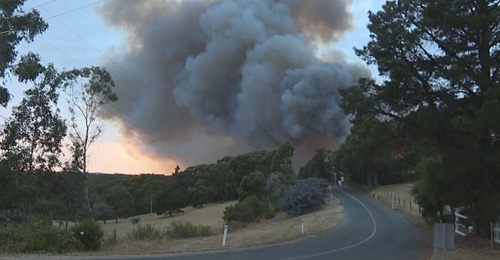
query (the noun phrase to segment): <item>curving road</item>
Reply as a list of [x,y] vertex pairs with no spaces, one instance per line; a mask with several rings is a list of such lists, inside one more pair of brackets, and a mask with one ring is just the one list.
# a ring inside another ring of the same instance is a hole
[[101,259],[105,260],[114,259],[163,259],[172,260],[176,259],[189,260],[196,260],[201,259],[205,260],[254,259],[264,260],[271,259],[287,260],[300,259],[347,259],[403,259],[407,260],[416,259],[423,259],[419,250],[421,243],[420,236],[407,220],[370,197],[347,188],[339,188],[334,191],[334,195],[342,202],[345,210],[345,216],[344,225],[324,235],[312,238],[279,245],[262,247],[244,250],[215,251],[208,253],[159,255],[127,256],[78,257],[59,257],[53,259]]

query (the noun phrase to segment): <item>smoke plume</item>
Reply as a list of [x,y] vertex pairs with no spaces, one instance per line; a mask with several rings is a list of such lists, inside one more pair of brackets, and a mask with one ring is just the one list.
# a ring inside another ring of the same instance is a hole
[[351,15],[348,9],[352,0],[211,0],[157,1],[113,0],[107,2],[101,10],[102,16],[108,24],[124,30],[127,36],[123,48],[113,53],[113,62],[106,65],[116,81],[119,101],[107,107],[103,114],[111,119],[118,120],[123,124],[126,136],[132,138],[147,152],[193,164],[212,162],[223,156],[255,149],[272,148],[288,139],[297,145],[299,155],[305,155],[318,146],[336,145],[344,139],[350,128],[348,120],[339,106],[340,98],[337,90],[354,85],[360,77],[369,77],[369,71],[363,66],[348,63],[333,51],[327,60],[316,57],[318,44],[338,40],[351,26]]

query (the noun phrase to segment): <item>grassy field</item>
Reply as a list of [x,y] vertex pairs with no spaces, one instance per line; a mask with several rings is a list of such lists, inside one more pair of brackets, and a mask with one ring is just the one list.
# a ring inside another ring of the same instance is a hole
[[[420,210],[413,197],[410,193],[411,188],[413,184],[397,184],[393,185],[381,186],[370,192],[372,196],[376,197],[380,201],[389,207],[393,207],[405,215],[417,228],[423,235],[425,246],[424,250],[428,253],[430,259],[437,260],[442,258],[442,250],[433,250],[433,227],[425,222],[420,215]],[[498,251],[489,251],[490,245],[490,241],[476,236],[463,237],[457,234],[455,236],[455,249],[447,252],[447,259],[465,260],[496,259],[500,259],[500,244],[494,244]]]
[[[185,213],[171,217],[152,214],[139,216],[141,225],[150,224],[159,229],[169,226],[173,221],[188,221],[198,225],[208,225],[212,227],[213,235],[208,237],[181,239],[168,239],[153,241],[140,241],[127,239],[127,234],[138,224],[132,224],[129,219],[119,219],[118,223],[111,221],[103,226],[107,237],[115,230],[119,239],[119,243],[114,244],[105,244],[99,254],[126,254],[149,253],[162,253],[221,249],[223,224],[222,217],[224,209],[236,202],[230,202],[223,204],[212,204],[200,209],[184,208]],[[315,236],[329,230],[333,229],[342,223],[343,214],[343,207],[337,199],[329,199],[321,210],[298,217],[290,217],[283,213],[279,213],[275,218],[250,225],[244,228],[228,231],[226,248],[240,248],[284,242],[301,238],[301,221],[304,220],[304,237]]]

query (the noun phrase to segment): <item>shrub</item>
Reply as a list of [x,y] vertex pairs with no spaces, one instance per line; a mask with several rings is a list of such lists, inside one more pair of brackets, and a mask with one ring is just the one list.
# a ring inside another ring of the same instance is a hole
[[31,218],[28,222],[22,224],[16,223],[12,223],[0,225],[0,252],[15,253],[28,253],[32,252],[53,253],[61,253],[82,250],[82,244],[72,236],[70,232],[52,226],[52,217],[38,217]]
[[240,200],[242,200],[253,195],[260,197],[264,195],[266,191],[265,189],[266,183],[266,179],[263,173],[256,171],[242,178],[238,189],[238,193]]
[[280,179],[280,178],[279,174],[271,174],[268,178],[266,182],[266,188],[265,186],[268,195],[272,195],[271,196],[279,192],[284,186],[284,185]]
[[18,223],[22,223],[27,221],[27,217],[26,214],[24,214],[18,211],[0,211],[0,226],[1,224]]
[[128,235],[129,239],[142,240],[150,240],[159,239],[163,238],[163,234],[152,225],[148,224],[143,226],[139,224],[139,225],[134,228]]
[[[232,232],[239,229],[244,228],[248,225],[247,224],[239,221],[230,221],[226,224],[228,225],[228,229]],[[223,233],[223,228],[222,231]]]
[[167,228],[166,233],[169,237],[174,238],[186,238],[206,236],[210,236],[211,234],[211,226],[199,225],[194,225],[193,223],[185,221],[184,222],[180,221],[178,222],[174,222]]
[[273,210],[268,200],[259,199],[257,196],[253,195],[239,202],[234,205],[228,207],[224,210],[224,214],[223,218],[225,222],[237,221],[239,222],[246,223],[259,221],[262,217],[269,218],[273,217],[275,215],[275,211]]
[[82,243],[73,237],[71,233],[65,230],[61,230],[54,227],[45,226],[32,233],[31,242],[32,243],[30,251],[35,252],[64,253],[63,252],[82,250],[83,246]]
[[75,236],[83,245],[84,249],[89,250],[99,250],[103,242],[104,232],[100,224],[92,220],[86,220],[74,226],[71,230],[75,235]]
[[300,181],[286,191],[279,201],[279,207],[284,211],[288,212],[288,214],[295,216],[307,213],[312,211],[321,205],[324,204],[324,200],[327,193],[326,188],[327,184],[324,180],[317,178],[309,178]]

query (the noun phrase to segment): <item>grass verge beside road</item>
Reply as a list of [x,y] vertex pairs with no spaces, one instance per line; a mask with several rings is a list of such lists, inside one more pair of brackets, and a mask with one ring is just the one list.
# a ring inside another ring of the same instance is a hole
[[[337,199],[327,199],[326,203],[321,210],[297,217],[290,217],[283,213],[279,213],[275,218],[248,225],[247,227],[228,231],[227,243],[226,248],[242,248],[254,246],[274,244],[302,238],[301,233],[301,221],[304,220],[304,237],[309,237],[319,235],[340,225],[344,214],[344,210],[341,204]],[[176,220],[190,221],[197,225],[212,225],[213,236],[184,239],[169,239],[149,241],[140,241],[128,239],[124,239],[113,245],[109,244],[96,254],[123,254],[188,252],[220,249],[222,241],[222,212],[230,203],[211,205],[201,209],[187,209],[185,215],[171,217],[143,216],[144,224],[151,224],[157,227],[163,227]],[[122,229],[116,233],[123,237],[127,230],[131,230],[134,226],[123,219],[118,225],[105,224],[107,234],[118,228]]]

